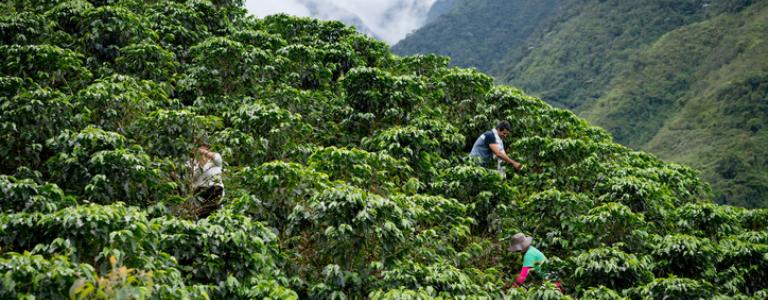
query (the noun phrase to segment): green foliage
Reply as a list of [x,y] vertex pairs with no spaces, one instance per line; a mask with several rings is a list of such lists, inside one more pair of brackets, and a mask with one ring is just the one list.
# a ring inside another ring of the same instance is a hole
[[10,45],[14,44],[21,45],[26,45],[37,44],[44,40],[49,33],[42,16],[32,13],[11,13],[0,16],[0,41],[4,45]]
[[710,203],[690,203],[678,208],[675,212],[678,221],[676,225],[681,231],[700,236],[714,238],[730,235],[734,233],[738,227],[737,222],[738,217],[734,213],[733,208],[723,207]]
[[156,39],[155,33],[147,29],[144,22],[135,14],[128,9],[123,7],[106,5],[87,10],[83,15],[83,19],[79,21],[86,25],[79,25],[83,29],[81,40],[84,50],[96,61],[89,61],[89,63],[97,64],[104,62],[112,62],[120,53],[120,48],[147,39]]
[[257,85],[263,84],[270,80],[275,72],[271,56],[267,52],[224,37],[211,37],[197,44],[189,49],[192,63],[186,72],[186,76],[180,80],[181,90],[188,102],[198,97],[206,97],[222,95],[253,95],[252,88]]
[[240,185],[248,195],[235,200],[232,205],[232,209],[265,222],[270,226],[275,227],[282,235],[288,223],[288,217],[297,205],[306,205],[309,199],[330,185],[330,180],[326,174],[320,173],[297,164],[275,161],[258,166],[245,168],[239,173]]
[[719,259],[715,248],[710,240],[686,235],[670,235],[668,236],[656,238],[654,242],[652,254],[657,262],[657,274],[674,274],[684,276],[688,278],[700,278],[710,280],[716,278],[714,262]]
[[160,168],[153,161],[140,147],[135,147],[126,148],[125,138],[117,133],[105,131],[91,126],[77,133],[66,131],[48,142],[49,146],[59,152],[46,163],[49,172],[66,191],[83,196],[90,201],[105,204],[121,201],[136,205],[147,206],[163,198],[174,186],[165,180]]
[[226,281],[230,275],[236,278],[248,278],[265,274],[271,274],[278,276],[281,272],[277,269],[274,261],[277,255],[276,236],[260,223],[241,215],[234,214],[230,211],[224,210],[209,218],[195,223],[189,221],[167,218],[156,219],[152,221],[153,226],[161,229],[162,240],[159,247],[177,259],[183,273],[195,282],[206,284],[215,284]]
[[628,207],[620,203],[610,202],[598,206],[591,209],[585,214],[578,216],[576,222],[581,230],[575,239],[577,243],[582,243],[595,246],[600,245],[612,245],[616,243],[630,241],[634,238],[635,230],[643,230],[647,225],[642,214],[635,213]]
[[308,165],[313,169],[328,174],[331,180],[342,180],[375,193],[387,194],[387,192],[399,189],[408,179],[408,175],[411,171],[410,167],[404,162],[382,153],[371,153],[356,149],[349,149],[330,147],[317,150],[308,158]]
[[[0,3],[0,35],[7,64],[0,66],[0,248],[0,298],[177,299],[391,299],[532,299],[688,297],[705,291],[717,298],[765,298],[768,280],[766,211],[713,205],[706,185],[693,170],[613,143],[607,133],[563,109],[556,109],[516,88],[494,86],[491,78],[477,71],[448,67],[448,58],[434,55],[403,57],[393,56],[384,44],[339,23],[279,15],[259,19],[245,14],[241,1],[22,1]],[[223,157],[225,193],[210,216],[185,221],[185,204],[192,197],[189,154],[203,142]],[[467,158],[468,145],[502,119],[512,122],[512,135],[505,142],[508,155],[524,164],[523,170],[500,173],[477,166]],[[537,271],[523,288],[503,288],[513,282],[524,256],[507,251],[508,238],[519,231],[534,236],[533,244],[549,257],[543,269],[562,279],[565,294]],[[760,75],[746,81],[756,92],[734,87],[721,95],[761,95]],[[723,174],[731,176],[728,162],[759,163],[759,159],[740,156],[724,161]],[[759,120],[742,126],[746,131],[762,132]]]
[[136,119],[158,108],[168,108],[171,104],[166,92],[159,87],[155,82],[151,81],[138,80],[132,77],[121,75],[113,75],[109,77],[97,80],[92,84],[80,90],[73,100],[80,110],[87,112],[91,119],[89,123],[99,126],[103,129],[123,132]]
[[652,280],[653,276],[650,271],[652,265],[650,259],[644,256],[639,257],[633,254],[629,254],[615,248],[597,248],[581,254],[572,258],[571,262],[575,267],[572,274],[575,284],[579,287],[583,287],[598,286],[602,285],[612,289],[625,289],[632,286],[644,284]]
[[657,279],[638,289],[637,294],[644,299],[666,299],[670,298],[679,299],[701,299],[711,297],[714,291],[714,287],[708,282],[684,278],[670,277],[672,278],[665,278]]
[[74,197],[65,195],[63,191],[57,186],[49,183],[43,184],[38,184],[30,179],[17,179],[11,176],[0,175],[0,202],[2,205],[4,213],[23,212],[37,212],[50,213],[68,206],[72,206],[77,204]]
[[346,93],[346,100],[352,110],[349,117],[344,122],[350,127],[350,131],[361,136],[369,134],[382,127],[379,123],[403,124],[411,114],[413,110],[421,101],[420,95],[424,85],[411,76],[396,76],[377,68],[356,68],[349,71],[341,81],[341,85]]
[[0,148],[0,160],[3,172],[11,172],[20,166],[38,167],[49,157],[49,151],[45,146],[46,140],[54,136],[63,129],[76,129],[84,123],[81,116],[76,114],[76,110],[70,101],[62,93],[44,88],[28,91],[20,90],[16,95],[9,99],[4,99],[0,105],[0,137],[5,141]]
[[5,59],[5,63],[0,66],[0,74],[7,76],[15,76],[26,80],[28,79],[44,87],[56,88],[60,88],[68,91],[77,90],[82,83],[90,79],[92,72],[85,68],[82,61],[83,55],[68,49],[64,49],[50,45],[31,45],[27,46],[17,45],[2,45],[0,48],[0,53]]
[[196,147],[207,138],[209,133],[220,127],[222,123],[221,118],[214,116],[201,116],[187,110],[157,110],[144,116],[136,121],[129,130],[134,139],[147,146],[147,152],[152,155],[171,158],[177,161],[185,161]]
[[226,115],[228,120],[232,127],[242,132],[262,139],[264,145],[265,157],[260,157],[260,161],[279,159],[284,157],[288,147],[302,142],[310,131],[310,127],[303,123],[301,115],[294,114],[274,104],[257,101],[256,102],[245,104],[239,107],[235,112]]
[[131,44],[121,49],[120,56],[115,59],[115,70],[120,73],[135,76],[138,78],[160,82],[167,82],[173,79],[179,66],[174,53],[167,50],[157,44],[145,43],[140,44]]
[[613,290],[605,287],[601,286],[596,288],[592,287],[583,291],[582,290],[581,298],[586,299],[609,300],[616,300],[629,299],[625,297]]

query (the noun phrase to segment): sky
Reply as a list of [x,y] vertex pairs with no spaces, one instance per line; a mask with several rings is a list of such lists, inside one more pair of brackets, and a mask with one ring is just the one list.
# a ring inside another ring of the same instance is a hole
[[411,32],[419,28],[424,22],[430,7],[437,0],[246,0],[246,7],[249,12],[259,17],[279,13],[285,13],[300,16],[313,16],[321,19],[332,20],[341,20],[349,23],[356,18],[364,24],[359,29],[375,36],[390,44],[394,44]]

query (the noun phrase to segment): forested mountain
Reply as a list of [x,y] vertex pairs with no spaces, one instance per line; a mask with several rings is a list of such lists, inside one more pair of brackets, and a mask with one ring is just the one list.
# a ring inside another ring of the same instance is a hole
[[768,3],[764,1],[738,0],[709,1],[701,0],[602,1],[592,0],[513,1],[479,0],[455,2],[449,11],[393,47],[398,54],[435,53],[451,55],[454,65],[477,68],[496,77],[498,82],[518,86],[554,105],[571,109],[588,120],[606,128],[619,143],[655,153],[665,160],[687,164],[701,170],[703,177],[713,185],[718,202],[749,206],[768,206],[768,166],[764,158],[768,153],[768,132],[761,130],[766,121],[768,60],[762,58],[767,53]]
[[[516,88],[494,85],[492,77],[475,70],[449,66],[449,58],[435,55],[397,56],[383,43],[336,22],[277,15],[260,19],[247,15],[240,1],[73,0],[69,1],[8,1],[0,4],[0,202],[0,299],[641,299],[765,299],[768,295],[768,210],[713,204],[708,187],[692,169],[613,143],[608,132]],[[189,164],[202,142],[224,160],[223,182],[226,192],[210,216],[201,216]],[[521,172],[497,173],[468,159],[469,145],[500,120],[510,121],[513,139],[507,141],[509,155],[525,165]],[[510,287],[523,264],[523,255],[508,251],[511,235],[526,233],[549,260],[541,268],[556,278],[535,270],[522,288]],[[750,18],[723,19],[716,22],[742,22],[747,31]],[[743,95],[744,89],[717,90],[724,95]],[[552,282],[561,279],[564,294]]]

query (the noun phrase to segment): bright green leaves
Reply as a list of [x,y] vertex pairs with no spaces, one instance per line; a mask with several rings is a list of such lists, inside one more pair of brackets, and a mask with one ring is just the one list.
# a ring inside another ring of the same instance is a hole
[[26,80],[28,79],[44,87],[59,88],[68,91],[77,90],[85,81],[89,80],[91,76],[91,72],[87,69],[83,67],[82,56],[68,49],[63,49],[55,46],[47,45],[36,45],[26,46],[12,45],[8,46],[4,45],[0,47],[0,56],[4,57],[4,62],[0,67],[0,74],[18,77]]
[[157,82],[172,82],[176,74],[179,64],[174,53],[158,45],[150,43],[137,43],[121,48],[120,54],[115,61],[115,70],[123,74],[131,75],[144,80],[151,80]]
[[493,87],[493,78],[487,75],[472,69],[462,69],[454,68],[445,74],[440,81],[443,85],[444,92],[445,96],[443,102],[447,104],[451,104],[451,108],[457,108],[460,110],[455,114],[460,114],[467,111],[460,111],[464,107],[471,107],[471,104],[477,102],[484,100],[485,96]]
[[231,96],[254,95],[254,86],[265,83],[275,75],[275,69],[272,57],[267,52],[224,37],[212,37],[190,48],[191,65],[187,71],[187,76],[179,82],[180,87],[188,101],[193,100],[198,97],[211,97],[227,95]]
[[14,44],[21,45],[32,45],[41,43],[49,33],[49,28],[45,25],[45,20],[42,16],[31,13],[5,13],[0,16],[0,44],[5,45],[10,45]]
[[54,184],[38,184],[32,180],[28,179],[18,179],[8,176],[0,175],[0,204],[2,204],[2,210],[0,213],[25,212],[42,212],[49,213],[65,207],[77,204],[74,197],[66,196],[62,190]]
[[45,146],[46,140],[55,136],[63,129],[76,129],[84,123],[82,117],[76,114],[74,107],[62,93],[44,88],[21,92],[9,99],[0,99],[0,138],[4,141],[0,147],[0,169],[7,173],[13,172],[17,167],[24,166],[38,168],[49,156],[49,150]]
[[715,262],[719,260],[719,256],[714,245],[710,240],[686,235],[669,235],[667,236],[654,238],[652,255],[657,263],[657,270],[656,274],[673,274],[688,278],[698,278],[710,280],[714,280],[718,277],[715,270]]
[[410,165],[415,166],[419,177],[426,178],[435,176],[439,169],[447,167],[447,158],[461,152],[464,137],[459,133],[457,128],[447,122],[432,119],[420,118],[412,122],[413,125],[403,126],[394,126],[379,132],[371,137],[364,138],[362,142],[363,146],[374,151],[383,151],[395,157],[406,159]]
[[52,299],[59,298],[63,300],[66,296],[66,292],[78,278],[93,278],[98,276],[91,265],[73,263],[65,256],[54,256],[48,259],[40,255],[28,253],[20,254],[14,253],[0,258],[0,276],[2,276],[2,284],[0,284],[0,297],[5,298],[28,297],[32,298],[37,297]]
[[236,278],[247,278],[257,276],[261,274],[271,274],[276,277],[281,273],[276,267],[275,257],[277,256],[276,237],[270,230],[261,224],[241,215],[236,215],[232,211],[222,210],[209,218],[195,223],[189,221],[170,218],[157,219],[152,221],[153,226],[160,229],[163,239],[159,245],[162,250],[174,256],[181,266],[185,276],[189,276],[194,282],[203,283],[214,283],[226,281],[230,275]]
[[90,118],[90,123],[105,129],[124,133],[134,120],[158,108],[169,108],[171,104],[167,92],[153,81],[138,80],[130,76],[118,75],[113,75],[99,80],[79,91],[74,100],[81,111],[86,111]]
[[731,293],[742,292],[750,295],[762,290],[768,289],[768,275],[765,271],[768,266],[768,245],[751,243],[734,238],[728,238],[720,241],[717,245],[721,254],[721,259],[717,262],[718,274],[717,280],[720,292]]
[[273,34],[260,30],[241,30],[231,34],[230,38],[241,43],[248,46],[252,46],[259,49],[275,51],[284,47],[287,46],[287,42],[279,35]]
[[311,132],[311,128],[303,122],[301,116],[285,110],[274,104],[257,101],[252,103],[248,103],[241,106],[234,112],[226,115],[227,118],[232,127],[244,133],[252,136],[262,138],[264,145],[265,157],[259,159],[267,161],[286,157],[288,147],[306,142],[305,140]]
[[88,172],[94,175],[84,189],[86,198],[93,202],[100,203],[111,203],[115,201],[123,201],[131,205],[148,206],[164,198],[175,189],[176,185],[165,180],[162,170],[139,148],[131,148],[106,151],[101,151],[93,154],[87,164]]
[[160,44],[172,51],[180,58],[187,58],[188,48],[203,40],[209,35],[206,25],[200,15],[189,6],[173,2],[164,2],[154,4],[148,8],[148,20],[151,27],[158,35]]
[[313,266],[313,274],[307,274],[312,283],[328,274],[316,274],[321,268],[326,270],[330,267],[338,269],[335,273],[347,274],[359,280],[349,286],[339,281],[329,287],[327,283],[317,285],[309,290],[324,294],[346,290],[354,295],[360,293],[359,289],[363,287],[362,283],[372,280],[366,277],[375,271],[374,267],[379,264],[386,266],[393,264],[402,257],[410,244],[408,239],[414,229],[413,224],[404,215],[404,211],[396,202],[348,185],[337,184],[320,192],[311,198],[307,204],[296,207],[290,217],[290,231],[295,236],[304,238],[291,240],[292,248],[297,250],[308,249],[318,249],[311,252],[301,251],[302,255],[296,264]]
[[345,92],[347,102],[352,110],[351,115],[344,121],[351,131],[362,136],[369,134],[378,129],[384,127],[382,123],[401,124],[405,123],[415,107],[420,104],[422,100],[420,96],[424,88],[423,84],[413,77],[403,76],[394,76],[387,72],[374,68],[354,68],[341,79],[341,84]]
[[[140,212],[137,208],[128,208],[120,204],[108,206],[92,205],[69,207],[50,214],[28,214],[22,213],[10,215],[7,219],[0,220],[4,233],[1,241],[4,250],[21,252],[35,248],[39,251],[56,253],[70,249],[78,260],[96,266],[108,266],[110,263],[104,254],[108,254],[110,248],[121,251],[120,261],[133,266],[143,265],[155,259],[158,266],[171,262],[158,257],[153,259],[160,236],[158,232],[154,232],[148,225],[145,213]],[[61,240],[68,240],[69,246],[62,247]],[[129,234],[131,238],[126,240],[121,235]],[[37,247],[39,243],[44,246]]]
[[261,24],[267,32],[278,35],[291,44],[309,44],[321,42],[328,43],[332,43],[337,42],[345,37],[352,36],[361,36],[353,33],[355,31],[340,22],[321,22],[315,19],[291,16],[284,14],[279,14],[268,16],[263,19]]
[[126,143],[125,139],[122,135],[112,132],[107,132],[94,127],[89,127],[79,132],[66,131],[54,138],[48,141],[48,145],[58,153],[45,163],[48,170],[57,183],[67,191],[73,192],[78,194],[82,193],[84,188],[96,174],[92,174],[89,170],[89,162],[92,156],[101,151],[110,151],[124,148]]
[[93,127],[88,127],[82,131],[75,133],[67,131],[47,142],[51,148],[57,150],[58,154],[51,158],[46,164],[52,178],[67,191],[78,195],[82,195],[92,201],[105,204],[121,201],[136,205],[147,206],[161,199],[175,187],[171,184],[166,182],[159,166],[139,147],[126,148],[126,140],[121,134],[109,132]]
[[243,213],[259,220],[263,220],[266,224],[275,228],[282,234],[288,225],[288,217],[296,206],[307,205],[307,201],[321,191],[328,188],[330,181],[327,175],[320,173],[297,164],[275,161],[252,168],[246,168],[238,174],[239,184],[248,195],[235,200],[232,206],[233,210]]
[[45,15],[48,19],[54,22],[54,28],[68,34],[75,35],[79,35],[87,24],[82,21],[87,11],[93,10],[93,6],[90,2],[82,0],[71,0],[61,2],[57,5],[46,12]]
[[408,180],[411,169],[406,163],[383,153],[372,153],[356,149],[349,149],[330,147],[315,151],[308,159],[308,165],[315,170],[328,174],[332,180],[343,180],[363,189],[376,193],[383,194],[400,189],[403,184]]
[[489,170],[478,166],[464,165],[460,165],[444,170],[433,182],[429,188],[432,193],[450,198],[454,198],[468,205],[470,216],[477,221],[474,228],[478,232],[484,232],[490,230],[489,227],[496,218],[495,211],[500,204],[505,204],[515,196],[515,190],[513,187],[503,184],[503,177],[497,172]]
[[679,231],[686,232],[693,235],[715,239],[735,233],[738,227],[737,217],[733,208],[724,207],[711,203],[690,203],[676,209],[674,213],[677,227]]
[[303,89],[317,89],[326,88],[330,85],[332,78],[332,70],[324,65],[319,63],[324,53],[312,47],[301,45],[289,45],[278,50],[277,54],[283,56],[289,60],[281,66],[281,73],[283,73],[284,80],[295,87]]
[[86,11],[83,16],[81,28],[83,31],[81,41],[84,50],[97,60],[88,62],[98,65],[103,62],[112,62],[120,53],[120,49],[130,44],[139,42],[145,39],[156,40],[156,35],[153,31],[149,30],[138,16],[129,10],[125,8],[117,6],[103,6]]
[[397,65],[398,73],[406,74],[410,74],[418,76],[424,76],[431,77],[447,69],[450,59],[449,57],[431,54],[426,55],[417,55],[402,57],[398,57]]
[[[510,212],[511,216],[504,214],[508,218],[514,216],[518,221],[513,225],[524,232],[539,232],[548,231],[549,238],[537,241],[537,245],[547,246],[551,249],[569,248],[569,243],[575,243],[584,234],[578,223],[578,218],[586,213],[593,205],[593,200],[586,195],[569,192],[563,192],[556,190],[548,190],[531,195],[523,202],[518,210],[513,208]],[[517,232],[506,232],[506,236],[513,235]]]
[[[576,220],[580,230],[575,233],[574,237],[576,245],[583,246],[595,246],[606,245],[611,246],[617,243],[627,243],[633,246],[644,245],[643,241],[637,238],[643,239],[643,230],[647,225],[642,214],[633,212],[629,207],[620,203],[613,202],[609,202],[593,208],[589,210],[586,214],[578,216]],[[637,234],[641,234],[638,238]]]
[[699,299],[710,298],[714,294],[715,288],[709,281],[701,281],[685,278],[671,277],[656,279],[648,284],[638,288],[633,293],[644,299],[667,299],[671,298],[678,299]]
[[574,280],[571,283],[581,287],[597,286],[602,285],[614,289],[624,289],[649,282],[654,278],[650,271],[652,266],[650,258],[627,253],[615,248],[597,248],[571,258],[571,262],[575,268],[572,275]]
[[222,125],[222,120],[214,116],[201,116],[187,110],[157,110],[137,120],[129,131],[134,139],[146,147],[148,153],[160,157],[170,158],[178,162],[185,161],[190,155],[191,151],[207,138],[208,134]]

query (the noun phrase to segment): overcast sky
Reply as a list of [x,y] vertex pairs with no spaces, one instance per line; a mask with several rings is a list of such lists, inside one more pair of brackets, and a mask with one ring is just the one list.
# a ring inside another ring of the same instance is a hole
[[395,43],[414,30],[419,28],[425,20],[429,9],[436,0],[246,0],[246,6],[249,12],[259,17],[279,13],[284,13],[301,16],[311,16],[312,12],[309,8],[313,5],[322,10],[314,16],[322,19],[335,19],[348,20],[356,15],[371,32],[376,36],[391,44]]

